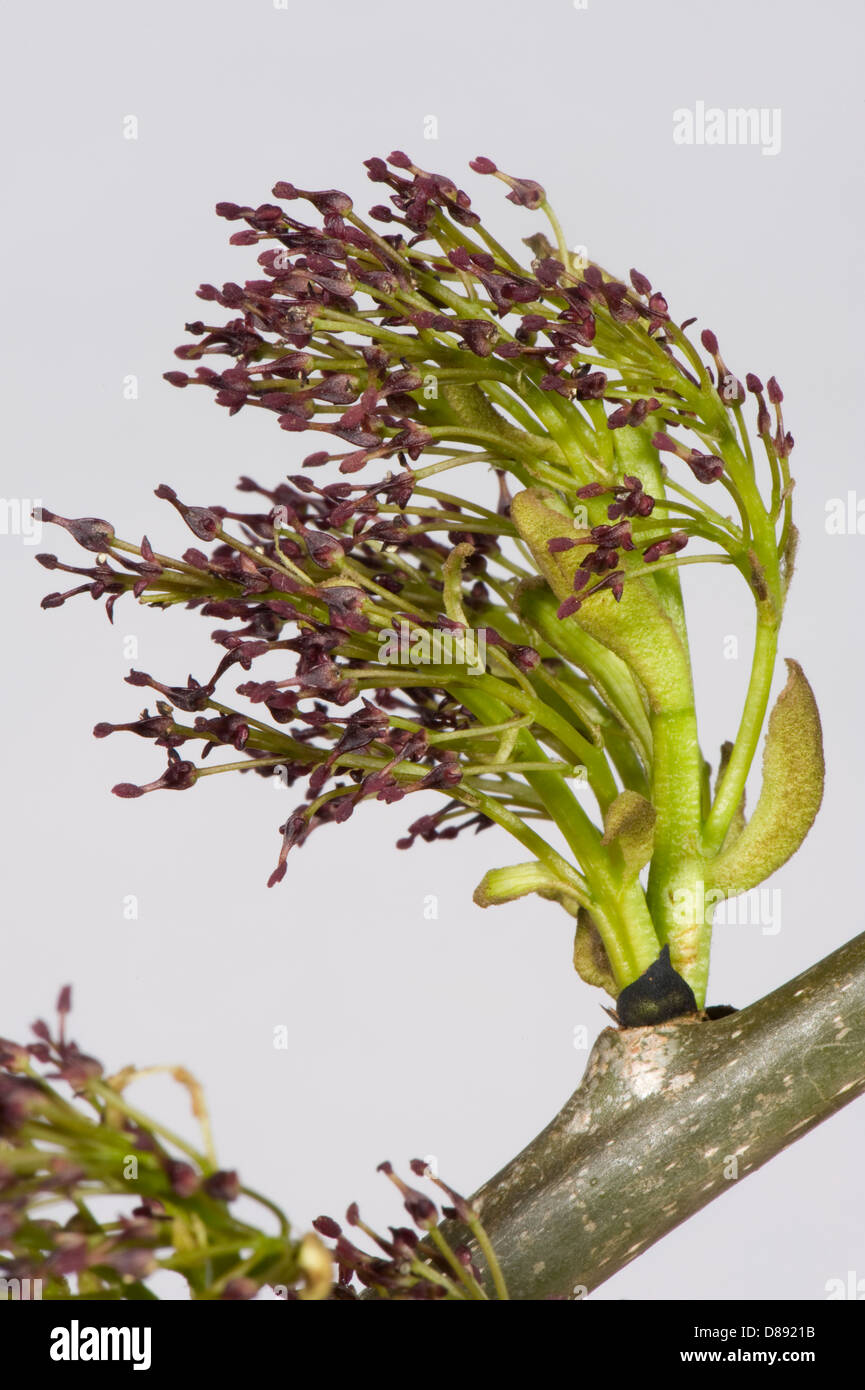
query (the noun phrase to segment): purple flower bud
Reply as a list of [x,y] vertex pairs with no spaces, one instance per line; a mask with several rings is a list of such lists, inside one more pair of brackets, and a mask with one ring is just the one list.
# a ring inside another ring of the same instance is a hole
[[401,1183],[401,1189],[404,1196],[404,1205],[410,1216],[416,1225],[423,1229],[429,1229],[435,1224],[438,1218],[438,1211],[436,1205],[425,1195]]
[[547,257],[540,260],[535,267],[537,277],[542,286],[547,287],[557,286],[561,276],[566,271],[562,262],[552,257]]
[[298,190],[289,182],[279,181],[272,190],[273,196],[287,201],[302,198],[309,202],[322,214],[336,214],[340,216],[352,210],[353,204],[351,198],[342,191],[334,189],[316,191]]
[[328,1239],[337,1239],[341,1234],[341,1228],[339,1224],[331,1218],[323,1215],[315,1219],[312,1223],[313,1227],[319,1234]]
[[344,558],[345,552],[344,548],[340,541],[328,534],[305,530],[303,534],[309,555],[315,564],[322,568],[330,568]]
[[122,799],[132,799],[140,797],[144,794],[144,789],[134,784],[128,783],[121,783],[115,785],[112,789],[112,793]]
[[25,1071],[29,1063],[29,1056],[26,1048],[9,1040],[0,1038],[0,1066],[10,1071]]
[[233,1202],[240,1194],[240,1184],[237,1172],[233,1170],[218,1170],[206,1178],[203,1185],[206,1192],[213,1199],[224,1202]]
[[724,471],[723,460],[716,456],[701,454],[693,450],[686,461],[695,477],[700,483],[708,484],[714,481],[722,475]]
[[767,392],[770,402],[774,405],[778,405],[782,403],[783,399],[783,393],[775,377],[771,376],[767,383]]
[[169,764],[161,777],[150,783],[139,786],[128,783],[118,784],[112,788],[113,794],[123,799],[135,799],[148,792],[161,789],[174,790],[186,790],[194,785],[198,775],[198,770],[192,762],[180,759],[173,748],[169,748]]
[[179,501],[174,490],[167,485],[161,484],[155,491],[155,495],[162,500],[169,500],[195,535],[200,539],[210,541],[214,539],[221,526],[221,518],[213,511],[206,508],[187,506]]
[[598,497],[609,491],[602,483],[595,482],[583,486],[577,490],[577,496],[582,499],[588,499]]
[[680,451],[680,446],[669,436],[662,432],[656,432],[652,437],[651,443],[655,449],[661,452],[670,452],[678,454]]
[[445,755],[442,759],[417,785],[422,788],[429,789],[445,789],[458,785],[462,778],[462,773],[455,755],[449,756]]
[[99,518],[89,517],[70,519],[64,518],[43,507],[40,510],[40,520],[60,525],[70,533],[79,545],[91,552],[101,553],[110,547],[115,535],[114,528],[110,523]]
[[518,669],[526,673],[536,669],[540,662],[540,655],[534,648],[527,646],[517,646],[510,649],[510,655]]
[[165,1162],[165,1172],[173,1192],[179,1197],[184,1198],[190,1197],[198,1191],[200,1184],[200,1179],[194,1168],[188,1162],[170,1159]]
[[678,531],[670,536],[657,541],[643,551],[643,558],[647,563],[651,563],[665,556],[676,553],[685,547],[689,541],[686,532]]
[[7,1077],[0,1074],[0,1135],[5,1136],[11,1135],[39,1103],[41,1094],[38,1084],[28,1078],[17,1078]]
[[560,619],[565,619],[578,611],[581,606],[581,599],[574,594],[566,598],[557,610],[557,617]]
[[520,206],[535,210],[546,200],[546,193],[542,186],[534,180],[522,178],[512,178],[505,175],[501,175],[510,186],[511,191],[507,196],[510,201]]
[[607,382],[605,373],[599,371],[587,373],[578,378],[576,394],[578,400],[599,399],[603,397]]

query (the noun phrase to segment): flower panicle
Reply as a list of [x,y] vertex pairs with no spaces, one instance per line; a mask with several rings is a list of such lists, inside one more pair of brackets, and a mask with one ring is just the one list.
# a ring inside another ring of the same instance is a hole
[[[0,1274],[5,1280],[41,1280],[44,1298],[65,1299],[80,1297],[119,1299],[153,1297],[145,1282],[160,1269],[176,1269],[187,1278],[193,1298],[254,1298],[265,1284],[282,1285],[296,1297],[305,1297],[309,1281],[300,1243],[291,1237],[287,1221],[272,1203],[264,1203],[280,1222],[278,1236],[235,1218],[230,1208],[244,1190],[236,1171],[220,1168],[213,1153],[201,1087],[183,1068],[166,1069],[188,1090],[205,1139],[200,1152],[130,1105],[124,1091],[140,1072],[132,1066],[110,1076],[100,1060],[82,1051],[66,1032],[73,994],[67,985],[59,993],[54,1027],[40,1018],[31,1026],[34,1040],[24,1045],[0,1038]],[[121,1209],[115,1216],[94,1214],[97,1199],[111,1197]],[[59,1210],[49,1218],[41,1212],[46,1203]]]
[[[227,355],[232,362],[222,373],[209,365],[165,374],[174,386],[205,385],[233,415],[244,408],[269,409],[288,432],[321,431],[347,446],[344,452],[319,449],[304,459],[306,469],[334,462],[342,474],[353,474],[377,459],[419,463],[458,447],[457,466],[484,452],[524,483],[560,487],[569,497],[604,474],[605,487],[621,487],[621,476],[610,476],[609,431],[643,431],[659,454],[680,459],[703,486],[724,478],[738,443],[730,434],[730,412],[740,428],[745,388],[725,365],[714,332],[703,329],[700,343],[713,365],[701,359],[685,333],[693,318],[676,324],[663,294],[636,268],[625,282],[568,251],[540,183],[506,174],[486,155],[471,162],[472,171],[504,181],[510,201],[550,218],[553,242],[540,232],[526,240],[534,255],[526,266],[493,239],[454,180],[419,168],[402,150],[365,162],[369,178],[390,189],[390,204],[377,204],[365,222],[348,195],[336,190],[307,191],[281,180],[272,191],[281,204],[217,204],[218,215],[248,226],[230,239],[239,245],[276,244],[258,255],[263,278],[200,287],[199,296],[235,314],[226,324],[187,323],[197,340],[176,349],[184,361]],[[772,377],[766,392],[777,413],[773,424],[758,377],[745,378],[757,404],[757,427],[775,479],[774,508],[785,505],[783,467],[793,444],[780,415],[780,391]],[[717,529],[705,524],[699,501],[687,532],[719,544]],[[295,202],[307,201],[321,217],[320,225],[297,220]],[[674,437],[674,430],[698,436],[696,443]],[[398,229],[382,235],[376,222]]]
[[[187,369],[165,373],[174,387],[206,386],[231,416],[251,408],[271,411],[283,431],[325,435],[297,470],[270,488],[243,474],[235,506],[187,502],[166,482],[156,488],[195,539],[178,559],[120,539],[109,521],[41,513],[91,553],[92,563],[73,567],[46,553],[38,561],[81,582],[42,601],[50,609],[81,593],[105,601],[109,619],[123,594],[156,608],[185,606],[221,623],[211,633],[222,654],[212,675],[171,685],[134,670],[127,682],[155,691],[156,701],[136,718],[96,724],[96,737],[123,730],[153,740],[167,755],[162,774],[144,784],[117,783],[114,794],[132,800],[156,790],[185,790],[221,771],[254,771],[279,788],[304,784],[304,800],[280,821],[280,850],[269,883],[283,879],[288,854],[322,824],[346,822],[365,801],[391,804],[418,790],[442,794],[442,809],[415,817],[400,847],[501,823],[520,835],[527,821],[555,819],[547,778],[584,776],[603,814],[615,792],[606,752],[643,722],[575,661],[569,626],[586,606],[620,601],[630,584],[708,557],[735,564],[763,603],[766,537],[742,403],[751,395],[772,478],[767,526],[780,530],[779,555],[791,547],[789,449],[778,382],[732,376],[711,330],[702,331],[699,353],[659,290],[636,268],[624,281],[569,252],[541,184],[504,173],[486,155],[473,161],[473,172],[503,181],[511,204],[547,219],[550,229],[525,238],[530,256],[513,256],[486,229],[463,189],[396,152],[366,162],[369,178],[388,192],[365,220],[345,192],[276,183],[270,203],[217,205],[236,246],[259,249],[257,278],[200,287],[199,298],[227,312],[227,322],[188,322],[189,341],[176,350]],[[580,557],[553,611],[562,633],[524,618],[522,595],[546,570],[525,546],[511,513],[513,483],[554,497],[563,527],[547,549]],[[493,474],[497,490],[488,507],[440,487],[444,473],[474,463]],[[636,765],[611,752],[616,774],[637,790],[647,789],[647,739],[637,729]],[[704,501],[711,488],[733,500],[739,517],[728,517]],[[221,682],[242,672],[238,704]],[[763,560],[756,562],[752,536],[760,529]],[[681,555],[695,541],[709,553]],[[486,664],[470,658],[482,642]]]
[[[482,1301],[490,1297],[507,1298],[507,1289],[483,1228],[470,1203],[435,1175],[424,1161],[416,1159],[409,1164],[415,1176],[429,1181],[447,1195],[448,1203],[440,1207],[427,1194],[402,1180],[387,1160],[378,1167],[398,1190],[413,1226],[392,1226],[384,1237],[362,1219],[357,1202],[348,1207],[345,1218],[347,1226],[362,1233],[375,1248],[372,1252],[358,1245],[331,1216],[321,1216],[313,1222],[314,1231],[331,1243],[332,1256],[338,1272],[331,1298],[335,1301],[356,1301],[365,1289],[373,1291],[377,1297],[400,1301]],[[479,1240],[496,1273],[492,1293],[486,1290],[478,1260]],[[452,1242],[451,1236],[438,1227],[442,1216],[448,1222],[459,1222],[465,1238]]]

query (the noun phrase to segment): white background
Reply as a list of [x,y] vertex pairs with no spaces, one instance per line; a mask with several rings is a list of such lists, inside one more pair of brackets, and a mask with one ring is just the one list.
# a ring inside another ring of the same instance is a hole
[[[187,320],[202,316],[197,283],[255,276],[255,252],[226,246],[231,228],[212,214],[215,201],[264,202],[275,180],[346,188],[364,209],[383,197],[365,178],[362,159],[403,147],[422,165],[462,180],[500,238],[514,240],[539,226],[465,168],[476,153],[544,183],[571,239],[613,270],[637,265],[667,294],[673,313],[715,329],[731,369],[777,375],[785,391],[803,546],[781,645],[810,675],[824,716],[828,768],[827,801],[806,847],[771,883],[782,890],[782,929],[718,928],[709,998],[744,1006],[860,931],[862,818],[861,595],[864,538],[826,534],[826,502],[861,486],[862,354],[861,10],[849,3],[592,0],[580,11],[567,0],[493,0],[273,6],[271,0],[17,5],[6,17],[3,312],[5,499],[30,498],[66,515],[108,516],[122,535],[180,551],[191,538],[152,488],[167,481],[190,503],[227,503],[241,471],[272,485],[314,446],[250,412],[230,420],[199,392],[178,393],[161,381]],[[62,612],[39,612],[39,597],[59,584],[32,562],[41,548],[79,564],[80,552],[51,527],[39,545],[0,535],[4,606],[2,1034],[19,1038],[67,980],[75,985],[74,1035],[109,1064],[183,1062],[206,1082],[222,1161],[283,1203],[298,1227],[357,1198],[374,1222],[399,1221],[396,1193],[373,1171],[379,1160],[435,1155],[444,1177],[469,1192],[544,1126],[577,1083],[587,1054],[572,1046],[576,1026],[603,1027],[602,998],[572,973],[569,918],[535,900],[483,913],[470,897],[485,868],[521,857],[502,831],[399,853],[392,847],[418,805],[376,806],[312,837],[277,890],[264,886],[278,849],[277,827],[296,799],[254,778],[211,778],[188,794],[116,802],[110,785],[158,776],[161,754],[128,735],[94,742],[92,724],[135,718],[144,696],[121,682],[132,663],[171,683],[209,675],[219,657],[200,618],[118,605],[113,629],[86,596]],[[860,1101],[738,1186],[604,1285],[594,1298],[823,1298],[827,1279],[865,1272],[861,1185],[865,1109]],[[751,601],[730,572],[702,566],[689,574],[689,609],[707,756],[734,730],[748,669]],[[695,104],[781,108],[781,152],[673,144],[673,110]],[[143,1082],[137,1099],[192,1133],[185,1100],[160,1082]],[[288,1025],[291,1049],[274,1050],[273,1029]],[[740,660],[724,660],[725,636],[739,636]],[[125,896],[138,897],[138,920],[124,919]],[[123,399],[127,375],[138,377],[138,400]],[[428,894],[438,896],[438,920],[423,917]],[[438,140],[423,139],[428,115],[438,117]],[[140,643],[134,663],[123,657],[127,635]],[[138,139],[123,138],[128,115],[138,118]]]

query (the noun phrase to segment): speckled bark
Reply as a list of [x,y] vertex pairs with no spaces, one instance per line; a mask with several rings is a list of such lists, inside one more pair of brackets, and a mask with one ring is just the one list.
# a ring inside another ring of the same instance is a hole
[[652,1028],[604,1029],[593,1048],[583,1082],[551,1124],[474,1197],[515,1299],[572,1298],[598,1285],[683,1221],[865,1090],[865,939],[862,935],[778,990],[748,1008],[714,1022],[680,1021]]

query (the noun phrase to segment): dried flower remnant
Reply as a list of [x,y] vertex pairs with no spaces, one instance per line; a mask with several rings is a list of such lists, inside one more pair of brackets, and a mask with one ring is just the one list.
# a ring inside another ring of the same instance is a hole
[[[211,677],[168,686],[139,671],[128,678],[158,696],[136,721],[97,725],[98,736],[119,728],[151,739],[167,753],[164,773],[143,785],[118,784],[120,797],[191,788],[207,776],[246,769],[304,791],[284,821],[272,885],[285,876],[288,854],[324,823],[346,822],[365,801],[396,802],[417,791],[439,793],[443,804],[414,818],[401,847],[499,824],[520,843],[530,860],[487,874],[475,897],[483,906],[535,892],[590,920],[607,962],[602,975],[614,995],[645,973],[665,947],[702,1007],[708,972],[710,923],[680,909],[723,852],[724,877],[743,891],[766,877],[760,855],[734,853],[743,790],[765,720],[795,542],[787,433],[778,382],[730,372],[711,329],[696,344],[644,273],[632,269],[627,283],[573,257],[542,186],[478,157],[473,172],[503,181],[509,201],[545,220],[518,257],[482,224],[463,189],[397,151],[365,166],[384,196],[364,219],[347,193],[276,183],[272,203],[217,205],[236,246],[258,250],[256,278],[200,287],[199,299],[223,312],[186,325],[191,339],[176,350],[185,367],[165,374],[176,388],[205,387],[230,414],[269,410],[283,431],[319,435],[301,468],[271,488],[242,476],[249,509],[182,500],[166,483],[157,488],[197,541],[177,559],[121,539],[108,522],[43,514],[96,554],[89,567],[39,561],[78,577],[77,586],[43,600],[53,608],[80,591],[105,599],[109,617],[122,593],[159,607],[183,604],[222,624],[211,634],[223,653]],[[681,581],[682,567],[710,562],[738,571],[756,603],[754,664],[738,731],[713,792],[699,741]],[[811,824],[823,779],[818,722],[803,717],[783,756],[797,775],[764,786],[760,825],[785,814],[794,849]],[[638,802],[652,809],[652,836],[637,872],[617,826]],[[494,475],[489,506],[455,492],[444,476],[470,464]],[[749,394],[756,404],[760,463],[744,417]],[[814,702],[800,670],[796,709]],[[487,659],[481,670],[468,658],[482,636]],[[243,706],[219,684],[231,674]]]

